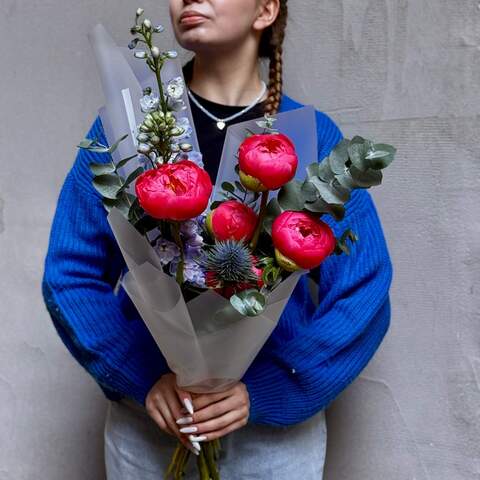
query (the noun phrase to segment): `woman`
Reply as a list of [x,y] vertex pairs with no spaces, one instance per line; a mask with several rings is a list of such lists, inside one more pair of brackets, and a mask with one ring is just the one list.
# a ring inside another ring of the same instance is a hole
[[[109,162],[109,156],[80,150],[61,190],[51,232],[42,287],[45,301],[59,335],[74,357],[94,377],[110,401],[105,428],[105,452],[107,477],[115,480],[160,478],[168,463],[178,438],[195,453],[204,441],[222,437],[223,452],[220,461],[222,479],[322,479],[326,444],[325,408],[365,367],[384,337],[390,322],[389,289],[392,277],[392,266],[376,209],[367,190],[353,190],[343,222],[325,218],[337,236],[350,226],[361,239],[349,256],[328,257],[321,266],[318,278],[320,304],[313,304],[306,276],[299,282],[274,332],[242,379],[230,390],[217,394],[192,395],[178,388],[175,378],[123,288],[114,287],[126,266],[106,219],[106,211],[91,184],[90,162]],[[177,41],[196,56],[183,67],[190,93],[192,112],[206,169],[215,180],[226,129],[222,126],[261,116],[264,112],[275,113],[302,106],[282,93],[282,47],[287,17],[287,0],[170,0],[170,16]],[[320,161],[325,157],[342,137],[340,130],[326,114],[316,111]],[[258,57],[267,57],[270,62],[268,89],[261,81]],[[98,116],[86,136],[107,143]],[[195,478],[196,466],[191,461],[187,478]]]

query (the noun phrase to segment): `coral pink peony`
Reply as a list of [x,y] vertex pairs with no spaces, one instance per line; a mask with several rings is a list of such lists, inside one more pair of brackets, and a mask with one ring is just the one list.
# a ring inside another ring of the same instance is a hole
[[277,261],[281,267],[289,271],[301,269],[312,269],[316,267],[328,256],[332,253],[335,248],[336,242],[335,236],[328,224],[324,222],[312,214],[304,212],[290,211],[285,211],[274,220],[272,227],[272,238],[275,249],[275,254]]
[[295,149],[295,147],[290,138],[283,134],[257,134],[247,137],[242,143],[239,148],[239,158],[240,178],[245,187],[250,190],[257,191],[274,190],[279,188],[294,178],[298,164],[298,158]]
[[157,168],[146,171],[136,178],[135,189],[140,205],[146,213],[155,218],[176,221],[184,221],[198,216],[206,209],[212,190],[212,184],[208,173],[191,161],[183,160],[176,163],[161,165]]
[[236,200],[229,200],[222,203],[210,213],[207,218],[207,227],[213,237],[220,241],[230,240],[243,241],[248,242],[252,237],[258,220],[255,212],[248,206]]

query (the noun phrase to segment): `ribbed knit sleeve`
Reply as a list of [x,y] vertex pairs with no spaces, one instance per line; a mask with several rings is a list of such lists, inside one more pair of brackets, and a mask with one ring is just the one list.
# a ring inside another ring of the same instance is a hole
[[[254,361],[242,380],[246,384],[250,397],[250,415],[249,422],[279,426],[298,423],[307,419],[325,407],[356,378],[372,357],[384,337],[390,322],[390,306],[389,289],[392,279],[393,269],[379,217],[370,194],[367,189],[358,189],[353,191],[346,207],[347,212],[342,222],[337,222],[327,215],[322,217],[333,229],[338,238],[346,228],[350,228],[359,236],[359,241],[350,245],[350,255],[330,256],[321,264],[319,278],[319,304],[302,324],[297,326],[293,337],[286,340],[274,333]],[[319,160],[326,156],[342,137],[338,127],[322,113],[319,118]],[[286,308],[296,308],[289,303]]]
[[[104,163],[111,159],[110,154],[101,154],[79,149],[74,163],[67,175],[60,192],[51,229],[47,254],[45,259],[42,291],[45,303],[59,335],[73,356],[95,379],[107,397],[114,400],[127,396],[144,405],[146,394],[162,374],[169,371],[165,360],[123,288],[116,293],[114,287],[125,264],[106,217],[107,213],[98,194],[91,184],[93,176],[87,166],[92,162]],[[107,145],[99,116],[93,123],[87,135],[91,139],[98,138],[103,144]]]

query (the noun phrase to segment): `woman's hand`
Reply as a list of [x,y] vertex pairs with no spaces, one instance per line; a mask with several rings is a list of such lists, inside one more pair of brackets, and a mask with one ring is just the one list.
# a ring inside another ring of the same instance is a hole
[[194,446],[185,436],[180,433],[179,429],[181,425],[178,425],[175,420],[181,417],[182,404],[184,405],[187,412],[193,412],[192,402],[192,398],[190,393],[181,389],[177,386],[175,373],[168,373],[161,376],[151,389],[147,395],[145,403],[146,409],[150,416],[163,431],[178,438],[184,446],[194,453],[198,455],[199,446],[197,442],[197,448],[193,448]]
[[[193,401],[194,413],[184,419],[192,418],[191,422],[181,428],[180,432],[189,435],[190,440],[199,442],[214,440],[246,425],[248,421],[250,410],[250,404],[248,392],[245,384],[241,382],[237,382],[234,386],[227,390],[219,393],[193,395]],[[182,423],[187,423],[187,420],[183,420]],[[187,412],[184,408],[183,412]]]

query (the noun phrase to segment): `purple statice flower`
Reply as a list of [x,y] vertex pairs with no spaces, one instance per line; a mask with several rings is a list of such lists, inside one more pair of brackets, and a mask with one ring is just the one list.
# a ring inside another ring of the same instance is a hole
[[[205,273],[198,261],[198,257],[193,257],[186,255],[184,261],[184,265],[183,270],[184,280],[195,286],[202,288],[206,287]],[[177,269],[181,259],[177,259],[170,264],[170,273],[172,276],[176,276]]]
[[180,251],[178,247],[175,243],[169,241],[162,238],[157,240],[157,241],[154,247],[160,259],[163,266],[171,262],[175,261],[180,258]]
[[180,231],[182,235],[183,235],[187,238],[189,238],[197,234],[199,228],[198,224],[195,219],[191,219],[183,222],[182,223],[180,227]]
[[203,238],[200,234],[195,234],[187,239],[184,244],[185,248],[185,253],[188,255],[198,255],[201,253],[203,245]]

